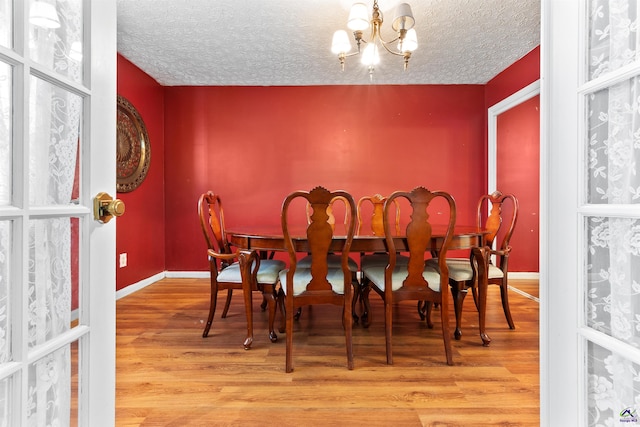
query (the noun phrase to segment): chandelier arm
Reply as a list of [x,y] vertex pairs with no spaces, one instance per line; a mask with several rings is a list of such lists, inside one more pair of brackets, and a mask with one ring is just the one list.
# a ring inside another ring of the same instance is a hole
[[357,50],[358,51],[352,52],[347,54],[347,53],[344,54],[344,58],[346,58],[354,56],[361,54],[361,52]]
[[380,31],[377,31],[377,35],[379,40],[384,44],[391,44],[397,42],[399,39],[399,37],[395,37],[395,38],[389,41],[384,40],[384,39],[382,36]]
[[396,39],[390,42],[385,42],[381,39],[380,39],[382,43],[381,43],[384,48],[387,52],[397,56],[404,56],[404,53],[395,51],[390,49],[387,44],[391,44],[398,40],[396,37]]
[[[361,43],[363,43],[368,44],[367,40],[362,37],[362,31],[354,31],[353,35],[356,43],[356,52],[349,53],[344,55],[345,58],[357,55],[361,53]],[[371,36],[371,40],[374,40],[374,35],[373,30],[370,36]]]
[[374,24],[372,29],[371,40],[375,40],[376,38],[382,43],[380,43],[384,48],[387,52],[397,56],[404,56],[404,53],[392,50],[392,49],[388,47],[398,41],[401,37],[396,37],[390,41],[386,41],[382,36],[380,28],[382,21]]

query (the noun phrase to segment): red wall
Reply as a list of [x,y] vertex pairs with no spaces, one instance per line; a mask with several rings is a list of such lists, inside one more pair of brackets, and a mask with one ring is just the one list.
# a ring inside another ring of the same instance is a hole
[[[118,193],[117,197],[125,203],[126,210],[124,215],[116,219],[116,286],[117,290],[152,276],[165,270],[165,229],[164,162],[165,154],[164,131],[164,88],[149,76],[123,57],[118,54],[118,69],[117,92],[131,102],[138,111],[147,128],[150,144],[151,159],[148,174],[139,187],[128,193]],[[128,267],[118,268],[118,255],[122,253],[127,253]]]
[[521,89],[536,81],[540,78],[540,49],[539,45],[522,58],[500,73],[485,85],[485,90],[486,108],[488,108],[517,92]]
[[285,87],[165,87],[166,123],[166,196],[167,270],[207,270],[204,241],[197,221],[196,204],[199,195],[210,189],[222,195],[227,226],[260,223],[279,225],[281,202],[290,191],[322,185],[330,189],[340,188],[351,192],[356,199],[366,194],[387,194],[397,189],[411,189],[419,185],[451,192],[458,203],[459,223],[472,223],[475,202],[483,190],[481,176],[484,120],[484,86],[365,86]]
[[540,152],[539,103],[540,97],[536,96],[522,103],[499,115],[497,119],[497,188],[504,193],[513,193],[519,200],[519,212],[518,221],[511,242],[514,251],[510,254],[509,271],[518,271],[535,272],[539,271],[539,212]]

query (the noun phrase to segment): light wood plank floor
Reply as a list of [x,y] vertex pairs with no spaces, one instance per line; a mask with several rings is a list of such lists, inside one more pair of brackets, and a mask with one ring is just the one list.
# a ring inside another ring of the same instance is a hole
[[[487,329],[493,341],[490,347],[482,347],[477,331],[477,316],[471,295],[465,300],[463,336],[460,341],[453,340],[454,366],[446,366],[438,312],[434,312],[435,329],[429,330],[419,319],[413,302],[398,304],[394,322],[394,366],[386,365],[382,305],[377,295],[371,294],[373,322],[369,329],[354,326],[355,370],[347,371],[343,332],[338,307],[316,306],[305,308],[294,332],[294,373],[285,373],[284,333],[276,344],[269,342],[267,335],[267,313],[260,311],[258,294],[254,299],[255,340],[251,351],[242,350],[246,327],[241,293],[235,294],[228,317],[220,319],[222,292],[210,336],[204,340],[201,335],[208,310],[209,282],[203,279],[165,279],[117,301],[117,359],[116,422],[118,426],[242,426],[246,425],[311,426],[315,425],[382,426],[539,426],[538,302],[515,292],[510,292],[512,313],[517,329],[509,330],[502,312],[497,287],[490,287]],[[537,281],[512,280],[514,286],[537,297]]]

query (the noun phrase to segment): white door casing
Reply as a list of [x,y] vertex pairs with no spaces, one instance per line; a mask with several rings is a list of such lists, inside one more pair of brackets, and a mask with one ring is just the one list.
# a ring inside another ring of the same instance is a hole
[[578,372],[576,368],[578,352],[578,342],[576,332],[578,314],[577,279],[578,270],[577,247],[577,197],[576,193],[578,168],[577,141],[577,125],[578,119],[575,88],[577,89],[578,1],[543,0],[541,10],[541,143],[540,158],[541,164],[540,187],[541,191],[540,212],[540,359],[541,381],[540,388],[541,426],[578,426]]
[[493,193],[497,188],[497,152],[498,148],[497,133],[498,116],[503,113],[532,98],[540,93],[540,80],[537,80],[520,90],[506,98],[495,104],[488,109],[488,157],[487,161],[488,167],[488,183],[487,194]]

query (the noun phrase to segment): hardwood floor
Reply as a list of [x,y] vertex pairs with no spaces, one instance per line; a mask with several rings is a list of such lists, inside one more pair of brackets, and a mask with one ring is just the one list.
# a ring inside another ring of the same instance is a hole
[[[394,366],[386,366],[383,313],[380,299],[372,294],[373,323],[367,330],[354,325],[355,370],[347,371],[344,339],[338,308],[331,306],[315,306],[304,309],[294,334],[294,373],[285,373],[284,333],[276,344],[269,342],[267,334],[267,313],[259,310],[260,297],[254,298],[255,341],[250,351],[242,349],[246,326],[241,293],[235,293],[227,319],[220,319],[223,294],[208,339],[201,336],[208,311],[209,279],[165,279],[117,301],[117,357],[116,422],[118,426],[238,426],[250,425],[307,426],[319,425],[416,426],[539,426],[538,302],[515,292],[510,292],[511,310],[517,329],[509,330],[501,308],[498,287],[491,286],[488,300],[487,329],[492,339],[491,347],[483,347],[477,331],[477,316],[471,295],[465,301],[463,336],[460,341],[453,340],[454,366],[446,366],[438,312],[434,313],[434,329],[430,330],[419,320],[414,303],[400,303],[396,310],[393,341]],[[537,281],[512,280],[512,285],[537,296]],[[454,324],[451,308],[451,333]]]

